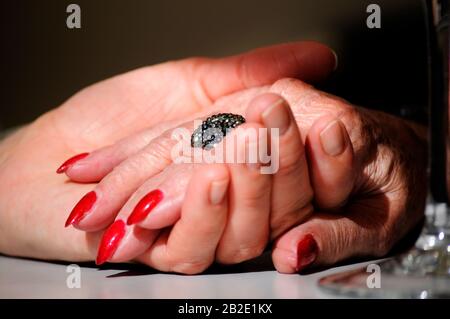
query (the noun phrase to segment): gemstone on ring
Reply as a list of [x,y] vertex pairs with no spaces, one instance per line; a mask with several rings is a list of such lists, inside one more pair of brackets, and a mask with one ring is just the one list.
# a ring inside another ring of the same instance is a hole
[[195,129],[191,137],[191,147],[201,147],[205,149],[210,149],[216,144],[222,141],[225,136],[234,128],[244,123],[245,123],[245,118],[240,115],[229,113],[218,113],[220,114],[213,115],[207,118],[199,127]]

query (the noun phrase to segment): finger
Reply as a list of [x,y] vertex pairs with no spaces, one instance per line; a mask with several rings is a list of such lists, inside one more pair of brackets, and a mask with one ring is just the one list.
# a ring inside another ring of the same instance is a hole
[[201,59],[199,64],[195,69],[193,79],[197,79],[200,87],[202,87],[205,95],[213,100],[217,99],[218,97],[248,88],[272,83],[278,79],[286,77],[292,77],[300,79],[307,82],[314,82],[324,80],[337,66],[337,58],[335,52],[322,44],[316,42],[306,41],[304,42],[295,42],[271,46],[254,50],[247,53],[230,57],[219,59]]
[[227,156],[230,150],[228,146],[234,141],[235,151],[234,163],[229,164],[231,178],[229,212],[227,224],[216,253],[216,260],[221,263],[228,264],[238,263],[258,256],[262,253],[268,241],[269,233],[270,200],[271,188],[271,175],[261,173],[261,165],[259,151],[268,144],[266,131],[263,126],[255,123],[245,123],[238,128],[226,139]]
[[65,173],[72,181],[85,183],[92,182],[98,182],[109,173],[118,165],[126,159],[135,154],[149,144],[152,140],[160,135],[168,129],[180,124],[181,120],[175,121],[168,121],[157,126],[134,134],[123,139],[113,144],[96,150],[90,153],[83,153],[75,156],[67,160],[58,168],[57,173],[60,174]]
[[[190,137],[201,121],[194,119],[190,120],[177,127],[168,130],[157,138],[153,139],[150,143],[137,153],[131,156],[117,166],[96,185],[95,189],[78,202],[67,219],[66,226],[73,225],[81,230],[88,231],[96,231],[106,228],[115,218],[120,210],[136,190],[148,180],[165,169],[175,160],[195,162],[195,151],[190,145]],[[224,98],[218,105],[220,112],[231,112],[240,115],[246,107],[255,92],[246,92],[246,94]]]
[[[146,251],[159,233],[159,228],[171,225],[179,218],[182,203],[184,199],[187,186],[193,171],[193,165],[179,165],[173,165],[163,172],[155,176],[142,185],[131,197],[121,209],[118,214],[115,221],[112,225],[119,224],[124,235],[120,241],[113,244],[109,243],[110,238],[114,238],[109,230],[111,228],[115,229],[116,226],[111,226],[105,233],[104,239],[99,249],[97,262],[102,263],[108,260],[114,262],[118,262],[130,260]],[[155,210],[157,217],[155,222],[161,225],[153,230],[146,229],[131,224],[129,217],[135,212],[147,215],[151,213],[152,216]],[[113,250],[108,249],[112,246],[116,246]]]
[[[313,42],[296,42],[262,48],[230,57],[215,59],[201,58],[178,61],[182,70],[190,70],[187,75],[189,79],[188,84],[192,86],[192,90],[199,100],[207,100],[203,106],[209,106],[217,99],[224,95],[248,88],[271,83],[280,78],[287,77],[296,77],[305,81],[317,81],[325,78],[334,70],[337,64],[335,53],[327,47],[319,43]],[[147,145],[151,139],[160,134],[162,130],[178,125],[183,118],[176,117],[171,121],[167,120],[157,128],[153,128],[124,139],[116,145],[92,153],[81,159],[76,156],[69,159],[58,168],[57,173],[66,173],[73,181],[82,182],[94,182],[98,181],[111,171],[118,164]],[[153,83],[155,79],[165,74],[171,74],[172,64],[163,64],[158,66],[155,72],[148,72],[148,76],[143,78],[143,82]],[[135,95],[145,95],[141,92],[134,92]],[[127,77],[133,74],[129,73],[121,77]],[[142,91],[142,84],[136,88]]]
[[344,125],[339,119],[331,116],[324,116],[316,121],[311,128],[307,136],[306,145],[312,185],[313,184],[316,207],[323,209],[335,209],[343,206],[352,191],[354,184],[355,171],[353,159],[353,147]]
[[[97,231],[105,228],[114,220],[117,214],[136,190],[148,180],[162,171],[172,162],[171,153],[172,148],[178,143],[172,136],[170,131],[155,139],[142,150],[128,158],[127,160],[116,166],[114,170],[100,181],[96,186],[93,191],[89,193],[78,202],[67,219],[66,226],[73,225],[77,228],[86,231]],[[192,126],[192,123],[185,125]]]
[[[237,262],[257,256],[262,252],[267,242],[268,234],[268,220],[270,205],[270,175],[261,175],[258,168],[253,164],[249,167],[245,164],[230,165],[235,177],[233,184],[235,188],[233,202],[233,208],[228,225],[227,230],[221,242],[226,243],[218,248],[218,260],[226,263]],[[193,165],[181,165],[172,164],[169,168],[141,186],[123,207],[119,213],[117,219],[126,220],[128,225],[137,224],[141,227],[155,229],[171,226],[179,217],[182,203],[185,197],[186,181],[191,179]],[[119,249],[113,260],[124,260],[129,259],[142,252],[146,245],[143,241],[131,235],[127,237],[126,250]],[[225,145],[229,145],[235,136],[244,137],[246,134],[238,134],[242,131],[253,133],[252,145],[267,143],[267,136],[263,134],[258,135],[260,126],[245,124],[236,130],[234,134],[227,136]],[[235,143],[246,152],[246,143]],[[241,185],[246,185],[243,192]],[[162,179],[161,184],[156,181]],[[254,153],[258,152],[257,147]]]
[[[351,257],[362,256],[374,256],[379,257],[385,255],[388,251],[392,242],[386,235],[385,226],[389,223],[386,219],[386,207],[382,210],[369,209],[367,205],[361,205],[348,212],[345,216],[322,213],[315,214],[307,221],[283,234],[275,243],[272,254],[272,258],[277,271],[284,273],[294,273],[311,266],[317,266],[330,265]],[[375,203],[381,199],[374,198]],[[361,214],[361,209],[364,209],[364,214]]]
[[298,126],[288,104],[283,98],[276,94],[270,93],[266,93],[253,100],[247,111],[247,117],[249,121],[256,121],[263,124],[266,127],[271,130],[271,172],[273,176],[271,207],[271,239],[275,238],[289,228],[299,223],[312,213],[312,207],[311,203],[313,196],[313,191],[309,181],[308,167],[305,155],[305,151]]
[[131,196],[127,202],[121,209],[117,217],[126,220],[127,225],[137,225],[142,228],[153,229],[161,229],[165,227],[171,226],[180,218],[183,203],[185,199],[189,181],[192,179],[195,169],[195,164],[172,164],[161,173],[153,177],[145,183]]
[[226,166],[221,164],[204,165],[194,173],[194,176],[189,185],[182,212],[181,218],[170,232],[167,232],[157,240],[153,246],[137,260],[157,269],[165,271],[171,271],[189,274],[199,273],[207,268],[214,260],[216,248],[225,227],[227,216],[228,197],[227,193],[230,181],[229,174]]

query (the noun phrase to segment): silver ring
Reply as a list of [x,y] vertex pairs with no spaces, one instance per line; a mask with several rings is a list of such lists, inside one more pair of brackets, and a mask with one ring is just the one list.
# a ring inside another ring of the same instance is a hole
[[204,149],[210,149],[216,144],[222,141],[225,136],[234,128],[244,123],[245,123],[245,118],[240,115],[229,113],[221,113],[208,117],[199,127],[195,129],[191,137],[191,147],[200,147]]

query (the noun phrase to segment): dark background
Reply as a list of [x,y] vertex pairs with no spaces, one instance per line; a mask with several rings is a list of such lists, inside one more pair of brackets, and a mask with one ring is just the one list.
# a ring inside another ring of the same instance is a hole
[[[121,72],[143,66],[194,55],[223,56],[270,44],[305,39],[322,41],[336,50],[339,56],[339,70],[320,88],[344,97],[354,103],[398,114],[404,114],[425,120],[423,109],[427,101],[427,68],[424,12],[421,0],[381,0],[377,1],[321,0],[221,0],[174,1],[160,0],[145,1],[131,0],[124,1],[112,0],[46,0],[34,1],[17,0],[0,2],[1,84],[0,130],[30,121],[44,112],[59,105],[78,90],[88,85]],[[66,8],[71,2],[81,5],[82,29],[69,30],[66,26]],[[381,6],[381,29],[368,29],[366,25],[366,8],[371,2]]]

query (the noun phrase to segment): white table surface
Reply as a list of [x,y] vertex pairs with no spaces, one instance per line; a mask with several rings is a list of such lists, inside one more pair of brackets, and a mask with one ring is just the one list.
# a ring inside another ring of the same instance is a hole
[[336,298],[337,296],[326,294],[317,285],[317,281],[323,276],[345,270],[356,268],[368,264],[369,262],[343,266],[301,275],[297,274],[291,275],[277,273],[271,265],[270,258],[267,254],[258,260],[227,268],[217,267],[205,274],[192,276],[160,273],[141,266],[131,265],[118,265],[110,264],[103,268],[99,268],[92,264],[81,264],[81,287],[68,289],[66,281],[70,273],[66,272],[68,264],[13,258],[0,255],[0,298],[184,298],[256,298]]

